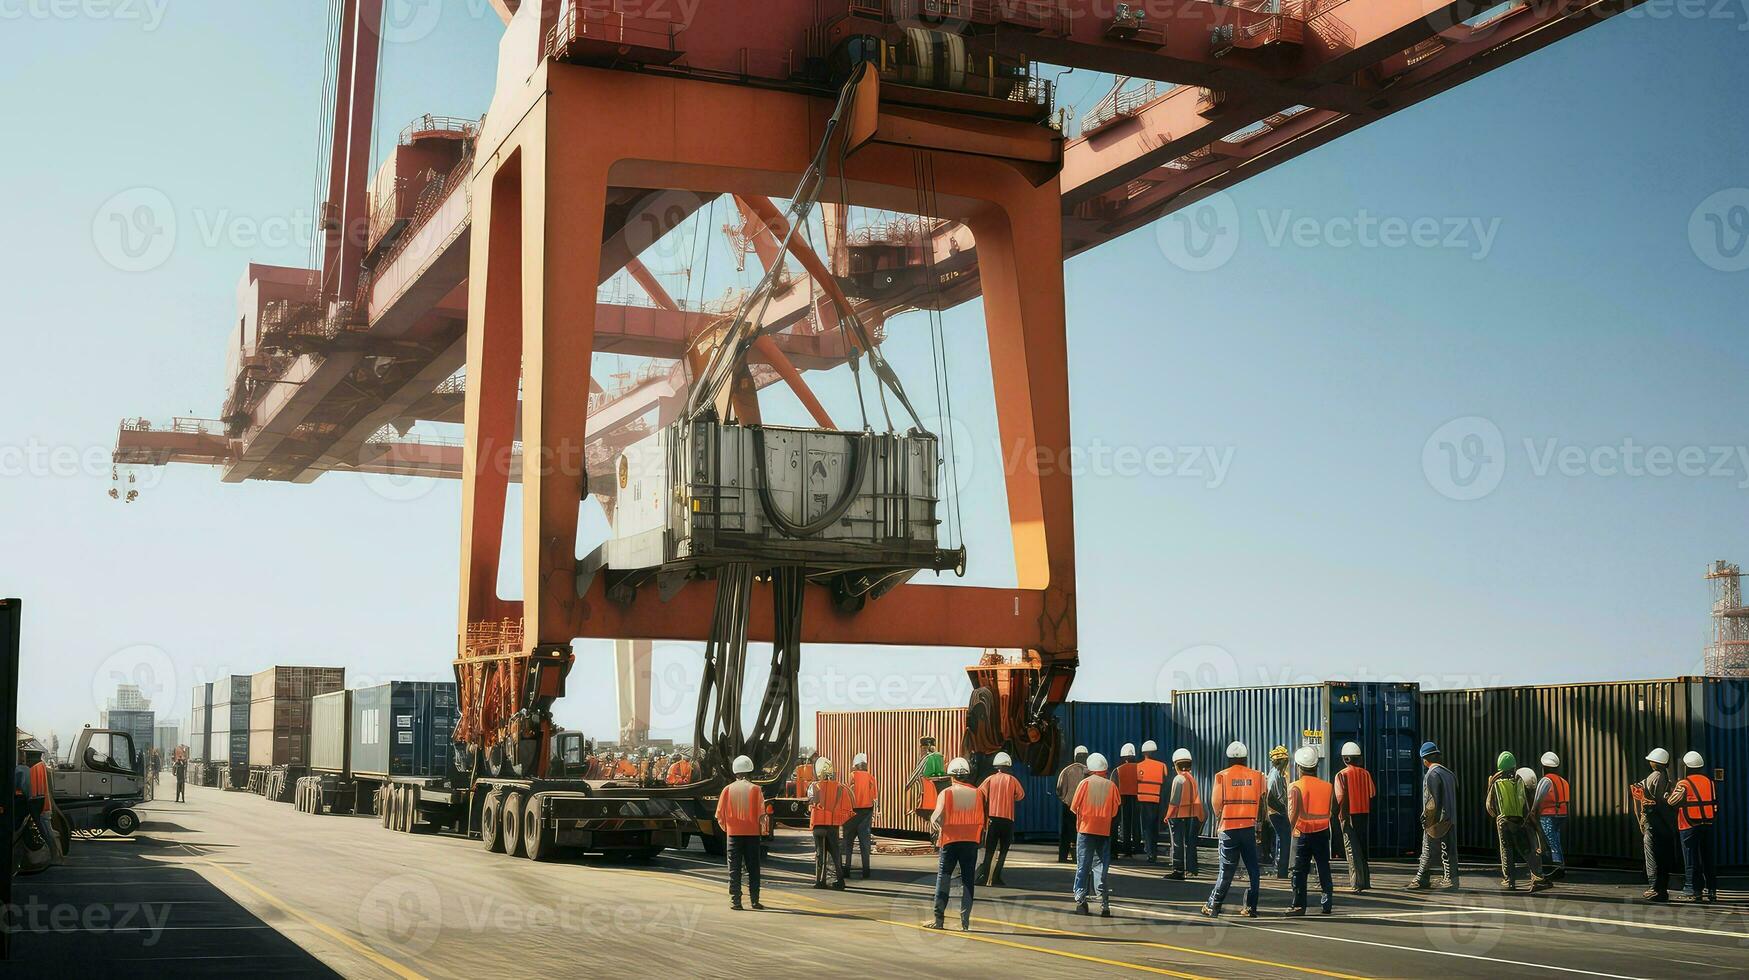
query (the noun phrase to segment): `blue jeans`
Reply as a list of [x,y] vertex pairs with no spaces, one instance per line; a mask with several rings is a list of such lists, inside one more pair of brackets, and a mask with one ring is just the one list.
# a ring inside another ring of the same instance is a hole
[[1246,893],[1246,908],[1256,911],[1259,895],[1259,862],[1256,831],[1253,826],[1238,829],[1221,831],[1219,835],[1219,870],[1216,883],[1208,901],[1208,906],[1218,912],[1231,886],[1239,862],[1243,860],[1248,876],[1248,885]]
[[1330,868],[1330,854],[1331,830],[1326,829],[1302,834],[1293,838],[1294,863],[1292,875],[1293,907],[1304,908],[1306,904],[1307,880],[1311,865],[1315,862],[1318,870],[1321,895],[1320,906],[1328,910],[1331,906],[1333,889]]
[[1198,818],[1192,817],[1179,817],[1171,820],[1169,826],[1171,834],[1172,864],[1173,870],[1193,874],[1197,873]]
[[1554,815],[1544,815],[1538,818],[1543,834],[1548,844],[1550,862],[1557,867],[1564,865],[1563,834],[1567,817]]
[[1272,813],[1269,818],[1274,835],[1274,849],[1273,858],[1277,877],[1286,878],[1290,870],[1290,855],[1293,847],[1291,827],[1284,813]]
[[1684,880],[1686,889],[1690,896],[1697,899],[1704,895],[1717,895],[1718,884],[1713,845],[1714,828],[1708,825],[1678,831],[1685,863]]
[[948,900],[952,877],[957,868],[962,884],[960,911],[962,923],[969,921],[974,895],[973,879],[978,857],[979,844],[975,841],[959,841],[943,845],[940,849],[934,907],[935,916],[939,919],[944,916]]
[[1076,871],[1073,883],[1074,898],[1077,905],[1087,904],[1089,894],[1089,880],[1090,876],[1092,890],[1098,893],[1102,909],[1108,909],[1110,904],[1110,884],[1109,867],[1111,860],[1111,837],[1084,833],[1078,833],[1076,844]]

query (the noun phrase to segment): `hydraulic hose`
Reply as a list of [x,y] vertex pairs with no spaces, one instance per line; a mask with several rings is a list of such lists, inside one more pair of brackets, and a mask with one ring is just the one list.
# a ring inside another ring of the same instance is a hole
[[778,509],[771,495],[767,464],[764,427],[751,427],[758,495],[763,513],[780,532],[791,538],[808,538],[819,534],[837,522],[851,506],[859,493],[873,451],[870,438],[862,434],[845,434],[853,441],[851,471],[842,494],[821,516],[806,524],[794,521]]

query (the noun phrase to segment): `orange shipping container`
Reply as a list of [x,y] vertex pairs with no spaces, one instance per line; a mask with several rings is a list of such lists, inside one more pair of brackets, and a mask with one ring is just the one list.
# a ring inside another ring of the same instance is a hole
[[914,814],[919,792],[916,786],[906,793],[902,786],[922,756],[918,745],[921,734],[933,735],[946,760],[959,754],[965,726],[965,707],[817,713],[815,750],[832,761],[841,774],[848,773],[856,753],[866,753],[879,788],[873,828],[885,832],[903,831],[921,835],[927,832],[926,822]]

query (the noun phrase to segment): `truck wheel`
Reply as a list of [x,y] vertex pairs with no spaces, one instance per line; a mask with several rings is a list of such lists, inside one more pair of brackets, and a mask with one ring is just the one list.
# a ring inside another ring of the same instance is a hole
[[138,828],[139,822],[138,816],[130,809],[122,808],[112,811],[107,817],[106,823],[109,829],[119,835],[125,837],[130,835]]
[[549,861],[556,857],[557,847],[553,828],[541,818],[540,797],[534,797],[524,806],[523,828],[524,851],[530,859],[538,862]]
[[522,832],[526,796],[519,792],[511,792],[506,796],[503,809],[503,820],[504,851],[511,856],[518,857],[526,855]]
[[494,791],[484,799],[481,815],[481,835],[484,846],[490,852],[501,852],[505,849],[501,831],[504,803],[503,791]]
[[410,786],[406,788],[405,806],[405,833],[415,833],[418,825],[419,815],[420,788],[416,786]]

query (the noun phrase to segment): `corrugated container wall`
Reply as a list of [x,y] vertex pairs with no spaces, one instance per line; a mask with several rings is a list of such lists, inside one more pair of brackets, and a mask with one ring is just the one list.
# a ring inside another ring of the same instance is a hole
[[310,768],[315,771],[348,774],[348,757],[350,741],[351,707],[351,691],[342,690],[316,696],[310,700]]
[[211,711],[214,687],[213,683],[209,682],[195,685],[191,697],[191,727],[189,739],[191,761],[204,762],[210,757],[212,749],[212,724]]
[[1193,753],[1193,770],[1205,788],[1226,764],[1226,746],[1235,740],[1247,745],[1252,767],[1268,773],[1268,751],[1278,744],[1292,750],[1309,743],[1321,751],[1320,776],[1329,780],[1341,763],[1337,756],[1343,743],[1353,740],[1361,748],[1363,763],[1373,774],[1377,790],[1369,833],[1373,854],[1403,855],[1419,848],[1418,780],[1419,710],[1414,683],[1331,682],[1315,684],[1173,692],[1172,712],[1182,745]]
[[352,773],[359,775],[423,777],[443,777],[451,771],[453,762],[452,733],[458,717],[456,687],[453,682],[392,682],[352,692],[350,748]]
[[965,708],[920,708],[841,712],[819,712],[816,717],[816,751],[838,763],[853,759],[858,752],[866,753],[879,788],[873,828],[882,832],[901,831],[918,834],[927,833],[926,822],[913,812],[919,796],[916,786],[907,792],[902,787],[920,759],[919,740],[924,733],[935,736],[939,750],[949,758],[956,754],[965,734]]
[[1721,819],[1715,841],[1715,858],[1720,865],[1735,867],[1749,866],[1749,678],[1707,678],[1703,685],[1703,713],[1706,729],[1702,751],[1716,785]]
[[1630,805],[1628,786],[1648,773],[1645,757],[1653,747],[1664,747],[1679,759],[1701,717],[1699,690],[1684,679],[1421,692],[1423,735],[1440,746],[1446,764],[1458,776],[1459,814],[1455,831],[1460,848],[1492,852],[1496,848],[1494,830],[1484,811],[1486,781],[1501,750],[1514,752],[1522,764],[1537,768],[1541,753],[1552,750],[1562,758],[1562,772],[1572,787],[1564,850],[1570,858],[1635,862],[1642,859],[1641,835]]
[[[1122,746],[1127,743],[1140,747],[1145,741],[1154,740],[1161,749],[1156,757],[1166,761],[1178,741],[1170,705],[1154,702],[1093,702],[1071,701],[1058,706],[1056,713],[1061,739],[1057,762],[1059,770],[1071,762],[1074,748],[1080,744],[1105,756],[1113,770],[1119,765]],[[1022,765],[1015,769],[1028,795],[1016,813],[1016,833],[1024,837],[1055,839],[1060,829],[1062,802],[1056,792],[1056,772],[1032,774]]]
[[309,704],[312,697],[344,688],[344,669],[327,667],[275,666],[256,673],[252,679],[248,748],[248,762],[251,768],[281,766],[303,767],[309,765]]
[[250,675],[231,675],[214,682],[209,721],[212,731],[208,761],[221,767],[217,778],[219,787],[241,788],[246,783],[249,752],[252,679]]

